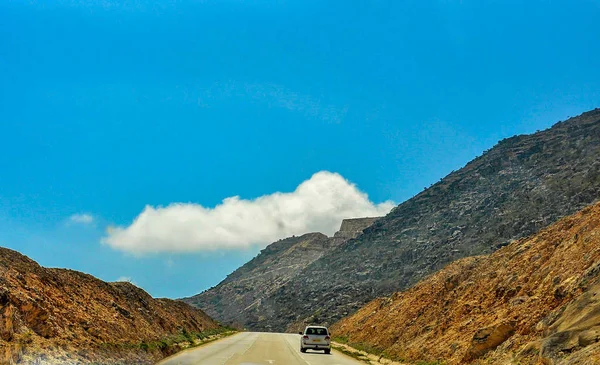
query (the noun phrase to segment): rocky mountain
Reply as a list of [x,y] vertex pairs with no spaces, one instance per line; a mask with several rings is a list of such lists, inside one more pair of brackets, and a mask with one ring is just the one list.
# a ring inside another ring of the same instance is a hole
[[421,281],[406,291],[374,300],[352,315],[335,324],[331,329],[338,340],[405,362],[457,364],[475,362],[483,364],[600,364],[600,204],[596,204],[543,230],[536,235],[513,242],[490,255],[461,259]]
[[373,298],[409,288],[428,275],[439,270],[451,262],[464,257],[490,253],[518,239],[535,233],[561,218],[579,210],[600,198],[600,108],[554,125],[550,129],[533,134],[517,136],[503,140],[461,169],[450,174],[431,187],[395,208],[385,217],[378,220],[357,238],[339,245],[308,265],[268,297],[261,299],[259,312],[265,314],[251,327],[256,329],[293,330],[311,322],[330,324],[355,311]]
[[204,310],[210,315],[220,321],[240,327],[270,329],[268,323],[265,323],[265,318],[277,315],[272,311],[267,313],[263,311],[262,301],[272,295],[303,269],[329,251],[350,239],[357,237],[362,231],[373,223],[377,218],[344,219],[339,230],[334,236],[330,238],[320,233],[311,233],[300,236],[284,239],[271,244],[264,249],[253,259],[235,271],[215,287],[195,296],[182,300]]
[[83,273],[64,269],[50,269],[42,267],[32,260],[12,250],[0,247],[0,364],[25,363],[64,364],[94,363],[101,364],[125,363],[150,364],[178,350],[182,342],[189,343],[199,336],[220,331],[221,327],[203,312],[184,303],[167,299],[155,299],[141,289],[128,282],[107,283]]

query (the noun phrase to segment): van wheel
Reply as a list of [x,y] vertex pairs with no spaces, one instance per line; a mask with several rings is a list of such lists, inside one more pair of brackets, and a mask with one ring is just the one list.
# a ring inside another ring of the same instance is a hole
[[300,350],[302,353],[306,353],[306,349],[304,348],[300,348]]
[[324,352],[326,354],[330,354],[331,350],[329,349],[325,349]]

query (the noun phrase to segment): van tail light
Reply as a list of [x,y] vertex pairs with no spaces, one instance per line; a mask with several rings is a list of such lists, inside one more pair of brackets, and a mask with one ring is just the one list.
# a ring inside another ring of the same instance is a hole
[[326,340],[330,340],[330,336],[326,336],[325,339]]
[[309,338],[306,334],[305,336],[304,334],[303,339],[309,339]]

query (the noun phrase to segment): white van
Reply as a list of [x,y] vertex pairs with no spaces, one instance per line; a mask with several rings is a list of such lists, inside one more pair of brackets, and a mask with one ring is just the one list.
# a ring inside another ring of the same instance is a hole
[[307,326],[304,331],[299,334],[303,336],[300,339],[300,351],[304,353],[307,349],[318,350],[323,350],[325,354],[329,354],[331,350],[330,343],[330,333],[326,327],[316,326]]

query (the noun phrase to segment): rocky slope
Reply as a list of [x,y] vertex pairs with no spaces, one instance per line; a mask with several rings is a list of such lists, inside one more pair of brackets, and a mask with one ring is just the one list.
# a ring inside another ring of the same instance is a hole
[[363,348],[405,361],[441,362],[451,364],[475,362],[489,364],[600,364],[600,246],[600,204],[596,204],[570,217],[565,218],[534,236],[514,242],[490,255],[461,259],[423,280],[408,290],[372,301],[353,315],[340,321],[331,328],[335,336]]
[[360,235],[362,231],[373,223],[378,218],[360,218],[344,220],[339,231],[331,239],[320,233],[310,233],[302,236],[289,238],[273,243],[261,251],[259,255],[235,271],[215,287],[193,297],[182,299],[186,302],[202,309],[217,320],[239,327],[266,330],[271,329],[265,319],[276,315],[272,307],[267,313],[262,304],[262,300],[269,297],[307,266],[329,251],[350,239]]
[[[413,198],[398,206],[389,214],[376,222],[359,237],[342,244],[305,268],[269,297],[262,300],[263,310],[266,314],[262,323],[268,323],[275,330],[292,330],[314,320],[327,325],[356,310],[373,298],[408,288],[426,276],[437,271],[451,262],[464,257],[489,253],[515,240],[532,234],[563,217],[577,211],[600,198],[600,108],[557,124],[547,130],[530,135],[518,136],[503,140],[490,150]],[[308,297],[313,299],[309,301],[296,300]]]
[[0,363],[41,363],[48,364],[111,363],[149,364],[177,350],[179,341],[193,340],[196,334],[219,331],[218,324],[201,311],[181,302],[165,299],[154,299],[140,288],[125,282],[107,283],[86,274],[70,270],[43,268],[30,259],[12,250],[0,247]]

